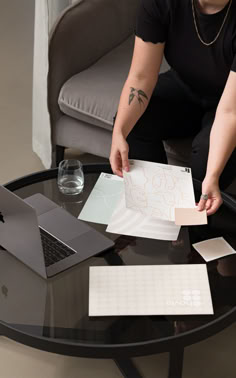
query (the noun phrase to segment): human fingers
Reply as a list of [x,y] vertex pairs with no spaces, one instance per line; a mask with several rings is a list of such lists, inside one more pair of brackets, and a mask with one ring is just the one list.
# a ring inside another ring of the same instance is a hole
[[[200,211],[205,208],[207,211],[207,215],[211,215],[215,213],[221,205],[223,203],[220,190],[219,187],[219,180],[216,178],[208,177],[206,176],[202,184],[202,193],[198,207]],[[204,205],[204,201],[205,199],[205,203]]]
[[113,173],[120,177],[123,177],[122,168],[122,160],[119,151],[116,151],[116,153],[111,153],[110,160],[110,162]]
[[208,210],[209,210],[212,204],[212,198],[209,198],[206,202],[205,209]]
[[219,208],[223,202],[221,197],[220,195],[218,196],[211,201],[211,205],[209,209],[207,209],[207,215],[213,215]]
[[128,154],[128,149],[126,149],[122,151],[121,152],[122,168],[127,172],[129,171],[129,167]]
[[121,177],[123,177],[123,170],[128,171],[129,169],[128,155],[129,147],[127,142],[122,133],[118,132],[113,132],[112,143],[110,157],[110,162],[114,173]]
[[206,209],[207,204],[207,202],[209,206],[209,200],[208,196],[204,195],[201,195],[200,200],[198,204],[198,210],[201,211],[205,209]]

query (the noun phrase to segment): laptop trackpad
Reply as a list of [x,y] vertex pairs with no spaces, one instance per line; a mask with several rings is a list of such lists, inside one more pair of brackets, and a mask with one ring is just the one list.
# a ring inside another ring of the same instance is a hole
[[85,233],[80,237],[78,237],[73,240],[69,243],[70,247],[79,251],[80,256],[87,258],[91,256],[93,256],[112,247],[114,244],[112,241],[103,235],[99,233],[94,230],[90,230],[90,232]]
[[39,216],[42,214],[54,209],[55,208],[59,207],[58,205],[43,195],[39,193],[37,193],[33,195],[24,199],[24,201],[33,207],[36,211],[37,216]]
[[85,222],[80,221],[63,209],[57,208],[38,216],[39,225],[54,236],[63,241],[68,241],[91,230],[91,228],[84,223]]

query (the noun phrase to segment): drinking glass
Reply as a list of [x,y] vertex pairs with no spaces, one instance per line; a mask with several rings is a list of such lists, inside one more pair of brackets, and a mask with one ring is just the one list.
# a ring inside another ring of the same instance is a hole
[[79,160],[73,159],[68,159],[60,162],[58,169],[58,177],[57,181],[59,189],[63,194],[74,195],[76,195],[82,192],[84,185],[84,176],[83,171],[82,164]]

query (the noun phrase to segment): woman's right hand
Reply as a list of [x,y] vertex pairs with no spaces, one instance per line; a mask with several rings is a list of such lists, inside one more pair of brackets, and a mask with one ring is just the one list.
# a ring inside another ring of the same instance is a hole
[[122,171],[124,170],[128,172],[129,170],[129,165],[128,156],[129,148],[128,144],[126,140],[121,132],[117,133],[118,132],[113,131],[112,142],[110,156],[110,162],[113,173],[121,177],[123,177],[123,173]]

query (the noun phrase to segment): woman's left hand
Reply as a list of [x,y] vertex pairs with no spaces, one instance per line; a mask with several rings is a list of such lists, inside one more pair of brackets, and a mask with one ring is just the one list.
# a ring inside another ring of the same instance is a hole
[[207,195],[209,199],[203,199],[201,195],[201,197],[198,204],[198,210],[200,211],[206,209],[207,211],[207,215],[211,215],[215,213],[221,205],[223,203],[220,191],[219,186],[218,180],[210,178],[206,176],[202,184],[202,195]]

